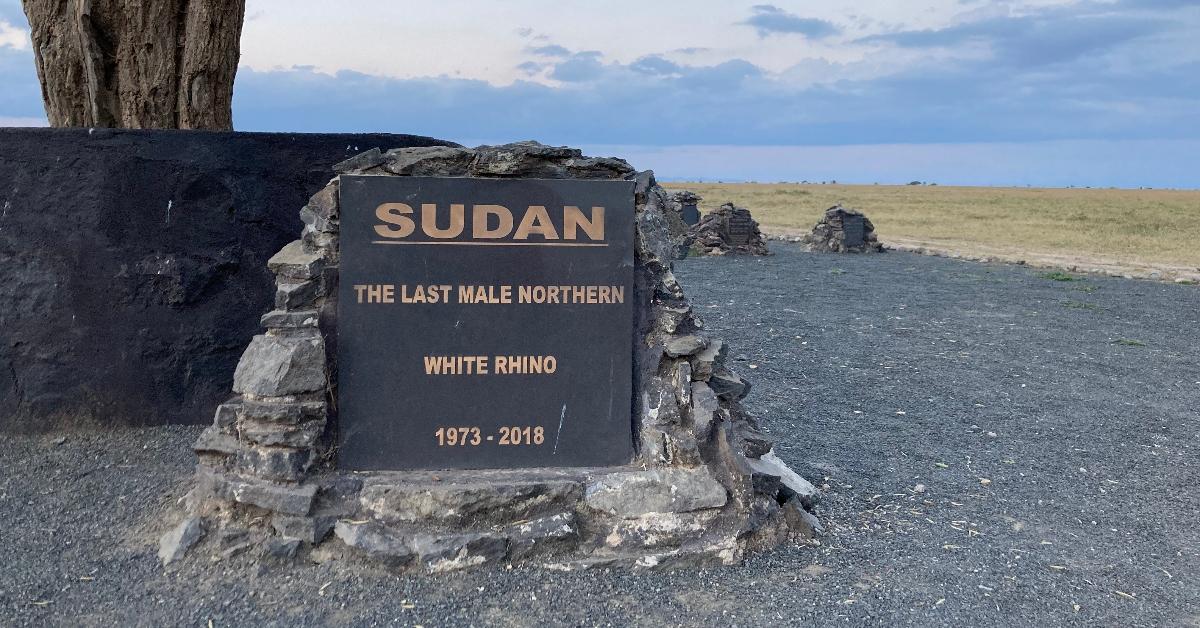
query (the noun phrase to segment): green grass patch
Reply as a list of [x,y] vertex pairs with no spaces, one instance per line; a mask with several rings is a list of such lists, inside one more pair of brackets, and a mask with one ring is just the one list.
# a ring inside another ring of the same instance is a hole
[[1037,276],[1041,278],[1061,282],[1083,281],[1083,278],[1072,275],[1062,271],[1052,271],[1050,272],[1041,273]]

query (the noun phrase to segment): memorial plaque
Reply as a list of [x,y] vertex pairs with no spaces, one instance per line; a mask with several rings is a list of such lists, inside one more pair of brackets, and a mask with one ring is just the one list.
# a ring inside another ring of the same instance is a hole
[[619,181],[343,176],[341,180],[341,250],[338,316],[338,361],[339,467],[356,470],[602,466],[628,463],[632,457],[632,399],[634,183]]
[[700,213],[696,204],[692,203],[683,204],[681,210],[681,218],[684,223],[689,226],[697,224],[700,219]]
[[753,222],[751,217],[748,212],[736,211],[729,215],[728,224],[729,243],[734,246],[745,246],[749,244],[753,231]]
[[859,215],[845,215],[843,218],[843,229],[844,239],[843,244],[847,247],[862,247],[865,243],[865,226],[863,216]]

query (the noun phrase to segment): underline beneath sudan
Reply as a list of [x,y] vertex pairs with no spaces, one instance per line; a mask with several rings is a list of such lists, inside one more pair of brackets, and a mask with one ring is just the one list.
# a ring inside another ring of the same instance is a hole
[[443,242],[431,241],[406,241],[374,240],[371,244],[394,245],[435,245],[458,246],[502,246],[527,247],[608,247],[608,243],[567,243],[533,242],[526,243],[510,242],[472,242],[450,241]]

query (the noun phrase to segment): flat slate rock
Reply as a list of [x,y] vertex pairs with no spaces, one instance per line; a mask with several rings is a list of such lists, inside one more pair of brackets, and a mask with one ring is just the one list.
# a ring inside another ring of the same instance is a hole
[[481,523],[508,524],[570,509],[582,498],[586,469],[539,469],[504,471],[460,471],[383,473],[366,477],[360,496],[360,502],[363,508],[379,520],[392,523],[430,521],[451,525],[467,525]]
[[319,339],[259,335],[254,337],[234,372],[234,392],[265,397],[280,397],[319,391],[325,388],[325,357],[323,345]]
[[316,484],[299,485],[288,483],[278,483],[259,480],[235,479],[219,474],[204,471],[199,474],[198,488],[206,488],[218,497],[239,503],[255,506],[276,512],[293,515],[307,515],[311,509],[318,489]]
[[186,519],[163,535],[160,541],[158,556],[163,565],[167,565],[177,560],[186,554],[188,550],[201,540],[205,532],[202,520],[198,517],[193,516]]
[[392,567],[403,567],[412,561],[416,555],[408,541],[376,523],[370,522],[359,524],[346,521],[338,521],[334,528],[335,535],[348,546],[358,550]]
[[706,468],[699,467],[694,469],[682,468],[669,468],[611,473],[599,476],[587,485],[585,500],[587,507],[621,517],[634,517],[656,512],[685,512],[724,506],[727,501],[726,489],[709,474]]
[[412,545],[425,569],[431,573],[439,573],[459,570],[504,560],[508,553],[508,539],[503,535],[485,532],[473,532],[464,534],[451,536],[420,536],[413,539]]
[[779,477],[783,485],[796,494],[805,506],[812,507],[819,499],[819,490],[810,482],[800,476],[786,465],[772,450],[757,459],[753,458],[746,459],[755,472]]

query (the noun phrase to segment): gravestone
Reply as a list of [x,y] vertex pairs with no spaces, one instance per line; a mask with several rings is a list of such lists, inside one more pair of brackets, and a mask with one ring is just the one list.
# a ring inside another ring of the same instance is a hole
[[816,252],[834,252],[845,253],[880,252],[884,250],[875,233],[874,226],[869,219],[858,210],[843,207],[839,204],[826,210],[820,221],[814,227],[801,241],[808,250]]
[[750,216],[749,211],[735,211],[729,215],[727,226],[729,243],[734,247],[744,247],[750,244],[752,236],[757,229],[757,225]]
[[[612,373],[631,373],[633,351],[628,341],[633,323],[633,181],[525,180],[358,176],[342,178],[342,256],[339,304],[339,335],[340,467],[357,470],[585,466],[623,464],[632,457],[630,404],[609,401],[632,398],[632,377],[613,377]],[[401,230],[376,218],[377,206],[404,211],[388,217],[434,222],[446,229],[435,239],[420,230],[406,238],[391,237]],[[537,223],[544,233],[521,233],[522,226]],[[419,389],[398,399],[386,390]],[[465,199],[486,199],[488,205],[464,205]]]
[[670,269],[676,251],[663,218],[670,199],[649,172],[636,172],[622,160],[584,157],[579,150],[521,143],[472,149],[449,147],[371,151],[337,166],[339,176],[301,208],[302,236],[267,263],[277,280],[275,307],[237,365],[233,398],[221,405],[194,447],[200,462],[182,523],[162,537],[160,556],[165,564],[191,553],[222,557],[225,548],[257,543],[263,556],[335,560],[371,560],[398,571],[440,572],[492,564],[534,563],[557,569],[615,566],[654,568],[736,563],[749,552],[814,534],[816,489],[788,468],[741,403],[751,388],[726,362],[727,345],[707,334]]
[[698,203],[703,199],[693,192],[685,190],[675,193],[673,198],[675,206],[677,205],[682,222],[689,227],[696,224],[700,219],[700,213],[698,207]]
[[865,243],[865,225],[863,215],[844,215],[843,222],[843,244],[848,248],[862,247]]
[[677,247],[679,258],[686,257],[689,242],[688,235],[689,227],[699,221],[699,211],[697,205],[701,197],[690,191],[684,190],[668,194],[665,205],[662,212],[670,237]]
[[731,203],[727,203],[706,215],[688,230],[687,243],[692,251],[706,255],[743,254],[768,255],[769,251],[758,225],[746,208],[737,207]]

